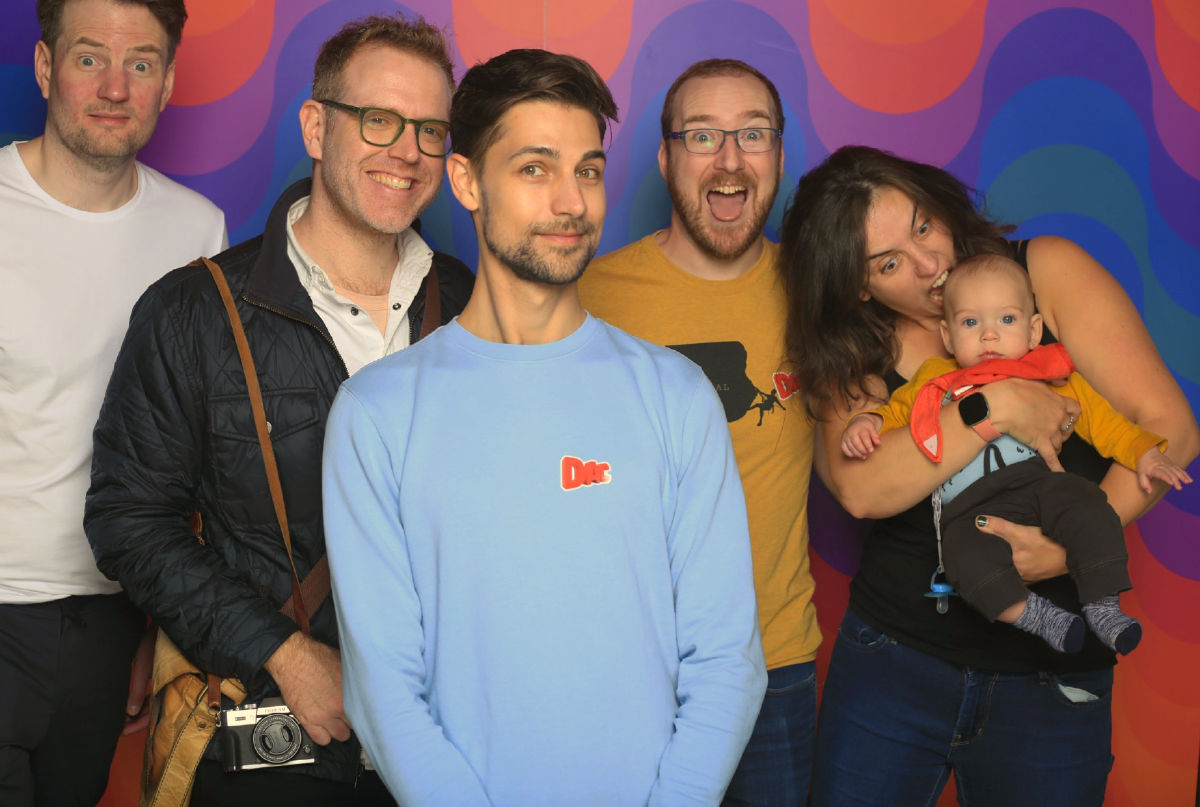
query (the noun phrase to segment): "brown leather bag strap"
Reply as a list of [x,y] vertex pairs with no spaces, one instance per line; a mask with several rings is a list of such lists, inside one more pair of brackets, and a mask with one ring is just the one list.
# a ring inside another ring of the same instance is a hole
[[422,340],[441,325],[440,285],[435,262],[431,264],[425,279],[425,288],[426,296],[425,307],[421,330],[418,338]]
[[220,688],[221,678],[213,673],[208,673],[206,677],[207,681],[206,701],[213,715],[217,715],[221,710],[221,693]]
[[247,339],[230,290],[221,268],[207,257],[201,259],[216,283],[228,315],[246,380],[256,431],[262,454],[272,501],[291,566],[292,588],[292,598],[295,602],[295,620],[305,634],[310,634],[309,614],[304,606],[299,579],[294,559],[290,533],[274,451],[269,437],[267,421],[260,386]]

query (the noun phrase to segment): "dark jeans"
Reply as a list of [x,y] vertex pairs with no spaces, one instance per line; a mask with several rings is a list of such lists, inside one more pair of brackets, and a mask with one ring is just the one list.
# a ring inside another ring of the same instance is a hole
[[1110,748],[1112,668],[1068,674],[1002,674],[953,665],[904,645],[873,628],[848,609],[839,632],[828,671],[819,720],[812,807],[851,807],[857,805],[900,807],[935,805],[952,769],[963,807],[1101,807],[1113,759]]
[[0,606],[0,805],[11,807],[95,805],[106,789],[111,761],[124,719],[132,657],[147,622],[123,594],[69,597],[45,603]]
[[394,801],[376,772],[364,771],[355,783],[342,783],[297,773],[295,768],[243,771],[226,775],[219,760],[201,760],[194,783],[189,807],[267,807],[271,805],[285,805],[289,807],[326,807],[332,805],[351,807],[396,807]]
[[806,804],[812,772],[813,738],[816,713],[816,663],[810,662],[769,670],[767,691],[751,737],[728,788],[723,804],[727,807],[750,805],[757,807],[802,807]]

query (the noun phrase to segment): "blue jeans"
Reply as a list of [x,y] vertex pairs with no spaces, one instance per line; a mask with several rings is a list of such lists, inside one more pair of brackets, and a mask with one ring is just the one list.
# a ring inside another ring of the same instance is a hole
[[812,807],[935,805],[953,768],[960,803],[966,807],[1099,807],[1103,802],[1107,776],[1111,768],[1111,668],[1080,673],[1002,674],[953,665],[901,644],[866,624],[849,609],[840,628],[828,673],[820,715]]
[[816,712],[816,663],[808,662],[769,670],[767,691],[751,737],[727,790],[723,805],[754,805],[758,807],[802,807],[806,804],[812,771],[813,737]]

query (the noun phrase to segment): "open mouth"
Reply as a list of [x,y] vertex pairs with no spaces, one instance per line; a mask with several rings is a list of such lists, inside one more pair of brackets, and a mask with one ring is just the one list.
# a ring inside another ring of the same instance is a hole
[[746,186],[738,184],[727,184],[712,188],[706,195],[710,211],[717,220],[727,222],[737,220],[741,215],[745,207],[748,195]]
[[929,294],[933,299],[941,300],[943,295],[943,287],[949,276],[949,270],[945,270],[933,283],[930,288]]
[[405,179],[386,174],[376,173],[368,173],[367,176],[374,181],[389,188],[397,190],[405,190],[410,189],[413,183],[412,179]]

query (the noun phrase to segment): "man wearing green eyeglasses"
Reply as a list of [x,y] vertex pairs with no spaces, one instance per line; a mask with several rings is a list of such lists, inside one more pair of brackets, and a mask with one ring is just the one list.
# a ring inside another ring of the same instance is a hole
[[[343,707],[336,617],[331,599],[305,595],[311,635],[278,610],[291,593],[289,556],[273,508],[245,381],[225,310],[207,270],[193,266],[173,271],[150,288],[137,304],[94,434],[95,460],[84,525],[101,571],[119,582],[190,660],[203,671],[240,679],[248,691],[244,706],[280,696],[313,741],[294,759],[259,752],[281,739],[266,732],[234,743],[236,729],[221,727],[195,772],[190,805],[391,805],[395,803],[361,754]],[[474,277],[460,261],[431,250],[412,225],[438,193],[444,171],[453,74],[442,32],[421,20],[374,16],[346,26],[322,47],[314,72],[313,97],[300,108],[301,137],[313,161],[312,175],[282,192],[261,235],[215,256],[228,279],[257,370],[282,486],[297,574],[308,581],[325,556],[319,469],[326,417],[341,382],[369,362],[409,346],[427,325],[443,324],[459,313],[469,297]],[[203,517],[203,542],[191,533],[187,517],[196,510]]]
[[580,298],[589,312],[639,337],[678,349],[704,369],[723,402],[747,501],[760,623],[769,684],[754,731],[724,798],[728,805],[804,805],[808,793],[816,702],[815,658],[820,639],[812,597],[814,586],[808,559],[807,501],[814,434],[785,359],[786,310],[782,282],[777,269],[778,246],[765,238],[764,228],[776,196],[784,164],[782,103],[775,87],[761,72],[741,61],[713,58],[690,66],[669,87],[664,102],[657,160],[672,202],[669,226],[593,262],[580,282]]

